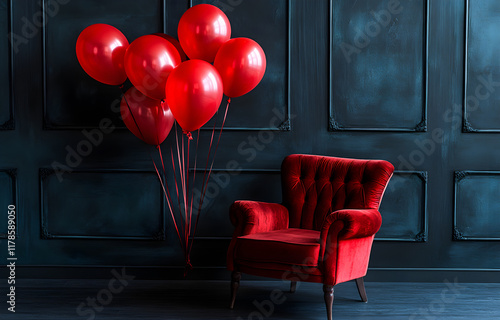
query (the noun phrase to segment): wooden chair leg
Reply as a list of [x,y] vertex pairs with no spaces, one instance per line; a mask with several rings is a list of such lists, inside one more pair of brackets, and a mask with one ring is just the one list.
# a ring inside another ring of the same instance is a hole
[[327,318],[328,320],[332,320],[332,312],[334,296],[334,286],[330,285],[324,285],[323,288],[325,304],[326,304]]
[[295,293],[296,292],[297,282],[295,281],[291,281],[290,290],[291,293]]
[[364,283],[364,279],[361,277],[362,278],[355,279],[355,280],[360,297],[363,302],[367,302],[367,297]]
[[230,309],[233,309],[236,297],[236,294],[240,284],[241,274],[241,272],[233,271],[231,277],[231,296]]

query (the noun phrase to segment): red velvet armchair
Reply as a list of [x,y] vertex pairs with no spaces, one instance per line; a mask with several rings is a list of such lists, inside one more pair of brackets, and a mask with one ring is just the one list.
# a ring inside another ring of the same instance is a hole
[[283,204],[267,203],[251,201],[237,201],[230,207],[230,217],[235,229],[229,248],[227,258],[228,269],[232,271],[231,288],[231,307],[233,309],[237,290],[242,273],[275,278],[291,281],[291,291],[295,292],[296,281],[323,283],[323,287],[328,319],[332,319],[332,312],[334,285],[355,279],[362,300],[367,301],[363,278],[366,274],[374,235],[380,228],[382,219],[378,209],[385,189],[395,168],[388,162],[381,160],[361,160],[298,154],[285,157],[281,169]]

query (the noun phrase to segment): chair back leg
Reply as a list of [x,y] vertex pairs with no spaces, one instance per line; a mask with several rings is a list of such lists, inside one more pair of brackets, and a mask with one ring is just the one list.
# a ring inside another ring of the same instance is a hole
[[360,297],[363,302],[367,302],[367,297],[364,282],[364,280],[362,276],[361,278],[355,279],[355,280]]
[[334,296],[334,286],[330,285],[323,285],[324,298],[326,306],[327,315],[327,319],[330,320],[332,320],[332,312]]
[[231,277],[231,296],[230,309],[233,309],[236,297],[236,294],[240,284],[241,274],[241,272],[233,271]]

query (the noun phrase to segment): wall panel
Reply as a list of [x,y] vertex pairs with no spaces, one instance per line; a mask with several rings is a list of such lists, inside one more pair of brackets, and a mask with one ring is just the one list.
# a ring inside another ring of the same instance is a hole
[[165,240],[163,196],[156,174],[152,172],[117,170],[96,170],[74,171],[70,174],[66,174],[61,181],[53,170],[44,168],[40,170],[41,188],[41,225],[42,239],[63,238],[106,239],[133,239]]
[[422,242],[427,240],[427,172],[417,171],[396,171],[391,180],[386,190],[380,209],[382,217],[382,226],[376,236],[375,240],[402,241],[411,241]]
[[500,27],[500,2],[493,0],[467,0],[466,33],[465,56],[465,71],[463,127],[463,132],[500,132],[500,92],[498,88],[500,84],[497,80],[500,78],[500,62],[497,58],[500,47],[498,40],[498,31]]
[[[266,55],[267,65],[266,72],[263,79],[257,87],[246,95],[233,99],[229,111],[229,115],[224,128],[231,130],[290,130],[290,126],[289,75],[289,57],[290,49],[289,32],[290,24],[289,1],[285,0],[270,0],[236,1],[231,2],[223,1],[202,1],[194,0],[193,5],[201,3],[212,3],[224,10],[230,21],[232,30],[231,38],[240,37],[246,37],[255,40],[263,49]],[[273,123],[269,122],[277,113],[280,118],[285,120],[281,123]],[[220,109],[226,108],[224,101]],[[205,127],[212,129],[210,123]]]
[[453,236],[454,240],[500,240],[500,219],[497,218],[500,211],[500,199],[498,195],[500,188],[500,171],[455,171],[455,196],[454,219],[454,232]]
[[[117,126],[123,126],[115,106],[121,95],[120,89],[116,86],[105,85],[93,79],[84,72],[78,62],[75,51],[75,47],[78,36],[83,29],[92,24],[99,23],[109,24],[119,29],[127,38],[130,43],[138,37],[147,34],[163,31],[165,22],[163,4],[163,0],[153,0],[142,2],[128,0],[122,1],[107,1],[92,0],[88,1],[72,1],[60,6],[57,14],[49,18],[43,31],[44,51],[44,127],[50,129],[76,129],[86,127],[98,127],[101,119],[106,118],[112,119]],[[55,0],[45,0],[46,8]]]
[[331,27],[330,84],[331,92],[329,130],[334,131],[350,130],[389,131],[426,131],[427,127],[426,103],[427,95],[427,38],[428,10],[426,1],[401,2],[390,0],[376,1],[362,0],[360,1],[331,1]]
[[16,43],[21,35],[11,33],[11,23],[10,0],[0,0],[0,34],[4,35],[0,43],[0,97],[2,97],[0,104],[0,130],[10,130],[14,129],[14,123],[12,101],[12,53],[11,51],[14,47],[9,44],[13,41]]

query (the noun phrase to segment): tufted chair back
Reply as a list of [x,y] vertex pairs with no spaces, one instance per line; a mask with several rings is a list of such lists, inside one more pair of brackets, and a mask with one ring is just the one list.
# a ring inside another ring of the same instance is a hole
[[320,230],[326,216],[332,212],[342,209],[378,209],[387,181],[391,178],[394,168],[389,162],[381,160],[360,160],[310,155],[293,154],[285,158],[281,167],[283,198],[283,205],[289,209],[289,228]]

